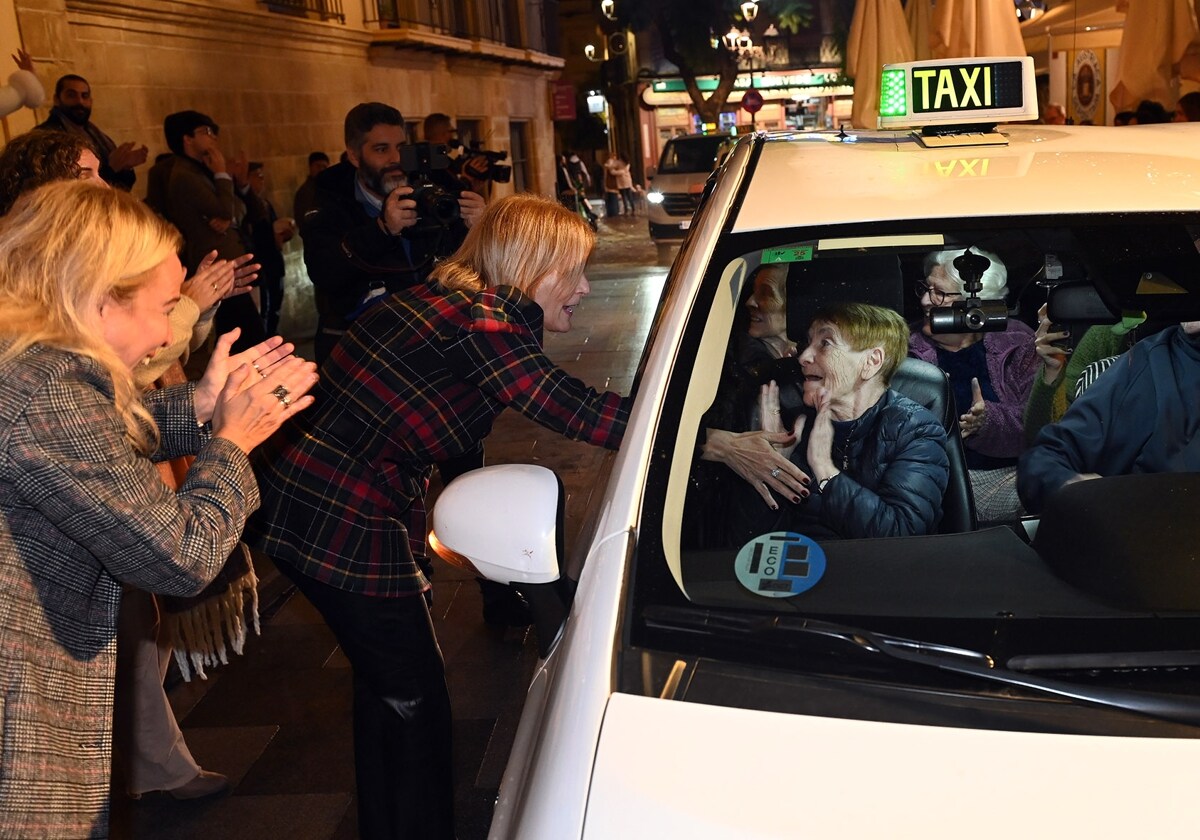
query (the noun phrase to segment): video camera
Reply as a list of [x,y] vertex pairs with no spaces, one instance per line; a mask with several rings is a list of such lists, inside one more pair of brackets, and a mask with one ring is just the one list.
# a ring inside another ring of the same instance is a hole
[[479,141],[472,141],[469,147],[463,148],[460,141],[454,140],[449,145],[450,150],[462,150],[457,156],[452,158],[453,171],[459,175],[463,175],[466,168],[470,166],[470,176],[478,180],[489,180],[499,183],[508,183],[511,178],[512,166],[500,163],[508,158],[508,152],[483,149]]
[[988,258],[971,252],[969,246],[962,255],[954,259],[953,263],[962,280],[965,298],[950,305],[932,308],[929,315],[931,334],[947,334],[971,332],[1003,331],[1007,329],[1008,311],[1005,300],[984,300],[979,297],[982,287],[981,278],[992,263]]
[[432,181],[434,172],[448,170],[452,167],[445,145],[435,145],[423,142],[400,146],[400,163],[407,176],[408,185],[414,189],[410,197],[417,203],[418,224],[417,229],[427,230],[439,227],[448,227],[461,217],[457,195]]

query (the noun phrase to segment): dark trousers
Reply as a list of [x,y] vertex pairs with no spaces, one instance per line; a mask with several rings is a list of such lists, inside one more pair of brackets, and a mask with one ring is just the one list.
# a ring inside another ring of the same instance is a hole
[[277,334],[284,291],[284,277],[281,273],[268,277],[260,276],[259,285],[263,324],[267,337],[273,336]]
[[344,333],[344,329],[333,330],[326,327],[319,318],[313,342],[313,360],[319,367],[326,360]]
[[359,835],[364,840],[391,838],[454,839],[451,743],[451,712],[442,659],[425,598],[418,595],[390,598],[364,596],[322,584],[283,563],[276,564],[321,613],[353,667],[353,720]]
[[240,337],[232,347],[231,353],[238,353],[263,341],[267,338],[259,311],[250,295],[244,294],[225,299],[220,304],[214,318],[214,332],[218,337],[236,327],[241,329]]

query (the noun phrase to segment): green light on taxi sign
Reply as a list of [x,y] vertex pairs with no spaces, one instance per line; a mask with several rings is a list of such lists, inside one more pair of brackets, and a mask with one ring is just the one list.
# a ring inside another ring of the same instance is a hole
[[931,60],[884,65],[881,78],[879,128],[948,125],[979,125],[1036,119],[1038,115],[1032,57],[989,57]]
[[906,94],[906,75],[904,69],[883,70],[881,82],[880,109],[880,115],[889,117],[902,116],[908,114]]
[[762,265],[771,264],[812,261],[814,249],[812,245],[803,245],[763,250]]

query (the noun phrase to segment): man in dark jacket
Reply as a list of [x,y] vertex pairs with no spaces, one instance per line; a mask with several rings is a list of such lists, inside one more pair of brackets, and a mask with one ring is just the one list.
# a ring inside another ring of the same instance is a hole
[[68,73],[57,80],[53,99],[54,105],[48,118],[37,129],[63,131],[81,136],[100,162],[100,176],[112,186],[129,191],[137,179],[133,169],[146,161],[148,150],[145,145],[137,146],[132,141],[117,145],[111,138],[91,122],[92,98],[89,82],[81,76]]
[[1200,421],[1200,322],[1187,322],[1138,342],[1073,402],[1059,423],[1044,426],[1032,447],[1021,456],[1018,471],[1018,490],[1025,508],[1039,514],[1053,494],[1067,484],[1094,478],[1139,473],[1200,472],[1200,436],[1194,435]]
[[316,176],[316,205],[300,220],[306,266],[315,290],[318,323],[314,346],[315,361],[322,364],[356,316],[379,297],[425,281],[436,260],[453,253],[484,209],[484,197],[466,190],[457,197],[461,218],[446,227],[420,216],[403,158],[407,138],[401,112],[380,102],[357,104],[346,116],[345,124],[346,162],[335,165]]
[[[155,197],[150,203],[180,230],[185,240],[183,261],[189,275],[195,272],[200,262],[210,251],[217,250],[219,258],[232,260],[247,253],[238,228],[248,212],[260,217],[264,211],[248,185],[248,162],[244,155],[227,159],[218,145],[219,126],[208,115],[189,110],[170,114],[164,120],[164,136],[174,156],[156,164],[150,176]],[[217,336],[236,327],[242,332],[234,348],[236,353],[264,340],[266,336],[258,310],[250,295],[239,295],[223,300],[217,312],[214,329]]]

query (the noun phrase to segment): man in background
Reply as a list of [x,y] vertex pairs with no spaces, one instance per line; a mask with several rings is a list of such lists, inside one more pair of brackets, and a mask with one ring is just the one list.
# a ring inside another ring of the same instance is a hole
[[[262,215],[261,203],[249,188],[248,162],[244,154],[227,159],[219,146],[219,126],[206,114],[190,110],[170,114],[164,120],[165,139],[173,157],[156,164],[165,171],[153,179],[165,186],[160,213],[179,229],[185,240],[183,261],[189,275],[195,272],[201,261],[210,251],[217,250],[218,258],[231,260],[248,253],[238,226],[245,220],[248,205],[256,217]],[[222,301],[215,318],[214,333],[220,335],[236,327],[242,330],[233,351],[239,352],[265,340],[266,335],[259,312],[251,295],[239,295]]]
[[325,360],[355,317],[379,297],[425,281],[436,259],[450,255],[464,239],[466,230],[484,211],[484,199],[476,193],[462,192],[458,200],[461,218],[445,226],[420,217],[408,180],[404,155],[408,140],[402,115],[396,108],[377,101],[352,107],[345,119],[346,161],[330,167],[315,177],[315,205],[299,220],[308,275],[314,287],[318,318],[313,355],[319,365]]
[[315,207],[316,177],[318,175],[330,166],[330,160],[328,155],[320,150],[309,153],[308,160],[308,177],[295,193],[293,205],[293,217],[299,225],[306,213]]
[[129,191],[137,179],[133,169],[146,162],[148,150],[145,145],[137,146],[132,141],[118,145],[91,121],[93,102],[89,83],[82,76],[67,74],[58,79],[55,88],[52,110],[47,120],[37,126],[38,129],[63,131],[81,136],[100,162],[100,175],[110,185]]

